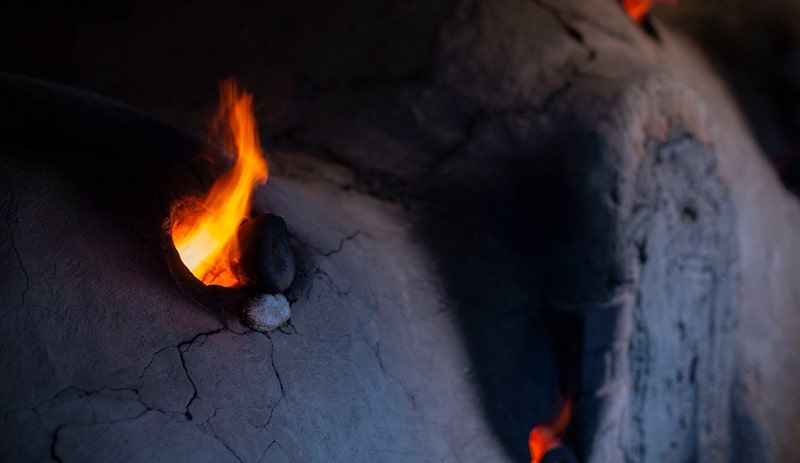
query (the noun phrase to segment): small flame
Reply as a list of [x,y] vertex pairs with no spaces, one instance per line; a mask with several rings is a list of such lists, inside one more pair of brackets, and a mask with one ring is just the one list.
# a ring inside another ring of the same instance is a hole
[[676,0],[622,0],[622,4],[629,17],[635,21],[641,23],[644,19],[645,16],[656,3],[675,3]]
[[233,168],[220,176],[202,200],[194,204],[185,200],[173,206],[171,236],[181,259],[194,276],[207,285],[211,284],[229,287],[234,287],[243,285],[235,270],[241,255],[237,235],[238,226],[249,215],[252,189],[258,184],[267,183],[268,170],[259,141],[252,106],[252,95],[239,89],[235,80],[229,79],[220,82],[220,106],[215,121],[218,128],[223,126],[228,135],[222,138],[227,141],[225,148],[236,159]]
[[531,463],[540,463],[545,453],[551,448],[560,444],[562,435],[566,429],[570,419],[572,411],[572,402],[568,399],[561,408],[556,418],[551,425],[538,425],[531,430],[528,441],[531,458]]

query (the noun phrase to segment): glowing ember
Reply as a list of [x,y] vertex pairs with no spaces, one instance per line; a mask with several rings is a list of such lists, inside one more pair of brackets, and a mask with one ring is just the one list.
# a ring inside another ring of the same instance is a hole
[[565,431],[570,419],[572,410],[572,403],[568,399],[562,407],[557,417],[551,425],[539,425],[533,428],[529,435],[529,446],[531,458],[531,463],[540,463],[545,453],[551,448],[561,443],[561,436]]
[[622,4],[629,17],[637,22],[642,22],[645,16],[653,6],[658,3],[673,3],[677,0],[622,0]]
[[241,255],[237,235],[238,226],[250,213],[251,190],[258,184],[267,183],[268,170],[259,142],[252,107],[252,95],[239,91],[235,80],[231,79],[220,82],[220,105],[216,120],[229,134],[222,139],[227,141],[225,148],[235,159],[235,165],[217,180],[205,197],[198,201],[184,200],[173,206],[171,234],[173,242],[183,262],[196,278],[204,283],[230,287],[242,286],[235,270]]

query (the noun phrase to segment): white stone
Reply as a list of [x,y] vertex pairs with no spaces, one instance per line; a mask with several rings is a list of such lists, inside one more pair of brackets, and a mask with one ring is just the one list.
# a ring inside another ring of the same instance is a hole
[[291,309],[288,301],[283,294],[265,294],[247,300],[243,307],[242,312],[244,323],[254,330],[262,332],[267,332],[276,329],[287,321],[291,315]]

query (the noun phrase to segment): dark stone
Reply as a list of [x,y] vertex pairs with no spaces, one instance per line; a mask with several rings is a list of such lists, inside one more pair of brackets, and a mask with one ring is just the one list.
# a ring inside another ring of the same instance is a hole
[[548,450],[542,457],[542,463],[577,463],[577,460],[573,452],[567,447],[563,445],[556,445]]
[[295,258],[292,250],[289,235],[285,222],[281,217],[271,214],[263,214],[245,222],[241,225],[238,232],[242,254],[240,265],[241,274],[247,282],[247,286],[271,293],[279,293],[287,290],[294,278],[295,272]]

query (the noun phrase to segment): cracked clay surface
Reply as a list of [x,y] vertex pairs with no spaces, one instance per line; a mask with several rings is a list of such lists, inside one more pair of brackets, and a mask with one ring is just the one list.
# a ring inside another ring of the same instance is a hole
[[[236,2],[229,18],[215,14],[214,0],[190,10],[175,6],[169,27],[154,26],[141,36],[117,34],[143,26],[114,9],[60,14],[78,30],[103,30],[109,35],[87,57],[79,37],[38,41],[63,45],[30,55],[68,74],[71,83],[136,105],[179,127],[200,129],[210,114],[215,76],[235,74],[249,79],[271,164],[270,182],[254,194],[254,212],[274,212],[286,220],[298,258],[297,279],[287,293],[292,320],[266,335],[242,327],[220,296],[198,303],[177,278],[160,230],[174,196],[207,180],[206,145],[176,129],[97,97],[0,74],[0,194],[0,412],[0,461],[106,462],[523,461],[528,457],[525,438],[531,425],[547,420],[558,398],[555,361],[543,315],[547,311],[629,315],[631,329],[594,353],[595,383],[574,385],[582,391],[570,437],[583,461],[721,461],[744,454],[747,461],[790,461],[796,452],[800,410],[793,402],[800,367],[798,295],[800,208],[769,171],[745,128],[716,123],[715,112],[733,114],[738,110],[697,57],[659,26],[660,41],[643,33],[613,1],[482,0],[386,2],[369,5],[353,0],[330,10]],[[146,41],[196,29],[203,16],[220,25],[178,58]],[[119,56],[140,56],[153,75],[130,71]],[[275,45],[256,51],[235,41],[251,35]],[[206,58],[221,49],[240,50],[222,61]],[[667,429],[675,442],[660,439]]]

